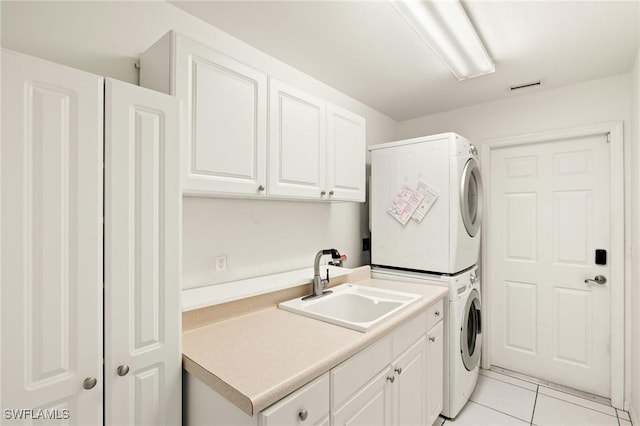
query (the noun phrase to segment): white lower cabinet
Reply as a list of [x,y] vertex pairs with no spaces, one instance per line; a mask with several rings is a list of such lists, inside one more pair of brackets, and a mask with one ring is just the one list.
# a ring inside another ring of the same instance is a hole
[[341,406],[337,408],[332,416],[333,425],[366,426],[391,425],[392,400],[390,382],[390,377],[393,377],[391,366],[386,368],[360,389],[346,402]]
[[393,372],[396,373],[395,380],[389,382],[392,390],[392,425],[423,425],[432,423],[425,423],[426,415],[426,395],[427,383],[432,378],[426,375],[427,365],[427,354],[426,339],[424,335],[392,364]]
[[438,321],[429,331],[427,335],[426,346],[427,371],[426,374],[429,379],[426,383],[426,405],[427,425],[432,425],[442,411],[443,407],[444,375],[444,348],[443,343],[444,339],[443,332],[443,321]]
[[177,425],[181,418],[180,281],[180,203],[178,153],[178,101],[173,97],[3,49],[2,54],[2,136],[0,146],[1,226],[0,230],[1,370],[0,407],[4,424],[51,424],[43,418],[74,425]]
[[258,426],[274,426],[300,424],[318,426],[328,424],[329,418],[329,398],[330,386],[328,373],[324,375],[303,387],[275,404],[264,410],[258,416]]

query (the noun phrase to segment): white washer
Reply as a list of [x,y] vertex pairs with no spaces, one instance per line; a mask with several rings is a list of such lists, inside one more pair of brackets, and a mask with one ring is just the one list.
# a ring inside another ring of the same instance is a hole
[[[454,133],[445,133],[377,145],[368,148],[371,152],[371,180],[370,203],[372,264],[421,271],[451,274],[464,270],[477,263],[480,245],[480,228],[482,213],[482,186],[476,148],[466,139]],[[400,223],[388,210],[392,202],[405,186],[416,190],[419,182],[423,182],[435,191],[437,199],[421,222],[411,219],[405,224]]]
[[481,302],[480,297],[480,281],[476,265],[456,275],[436,275],[388,269],[377,267],[372,268],[372,278],[409,282],[428,285],[445,286],[449,288],[448,303],[444,303],[444,361],[444,398],[442,415],[453,419],[467,402],[475,387],[478,379],[482,336]]

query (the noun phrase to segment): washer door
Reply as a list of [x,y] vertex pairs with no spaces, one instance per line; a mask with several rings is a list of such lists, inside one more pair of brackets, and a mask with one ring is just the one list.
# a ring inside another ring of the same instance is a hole
[[462,173],[460,193],[460,205],[462,218],[468,235],[472,237],[476,236],[480,229],[482,219],[483,197],[482,183],[478,161],[474,158],[470,158],[465,165]]
[[481,307],[479,295],[475,288],[470,293],[465,304],[463,320],[461,326],[461,333],[460,344],[462,360],[466,369],[470,371],[478,366],[481,352],[480,348],[481,344]]

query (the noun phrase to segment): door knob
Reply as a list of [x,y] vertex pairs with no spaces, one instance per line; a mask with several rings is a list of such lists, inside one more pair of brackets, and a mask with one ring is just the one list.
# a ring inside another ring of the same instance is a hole
[[128,374],[129,370],[129,366],[125,365],[121,365],[117,367],[117,374],[120,376],[124,376]]
[[83,388],[87,390],[89,390],[95,387],[97,383],[97,379],[93,377],[87,377],[83,382]]
[[592,279],[585,279],[585,283],[589,284],[590,283],[592,282],[597,284],[602,285],[606,284],[607,280],[605,276],[601,275],[597,275]]

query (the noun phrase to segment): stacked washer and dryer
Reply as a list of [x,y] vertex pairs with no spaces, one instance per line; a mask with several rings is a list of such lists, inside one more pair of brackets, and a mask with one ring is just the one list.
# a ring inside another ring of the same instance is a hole
[[[371,146],[371,183],[370,204],[372,277],[376,278],[449,287],[449,294],[444,314],[444,398],[442,415],[451,418],[455,417],[466,403],[475,387],[478,377],[481,348],[481,294],[478,268],[482,209],[482,185],[476,148],[466,139],[453,132]],[[420,205],[412,214],[418,200]]]

